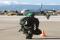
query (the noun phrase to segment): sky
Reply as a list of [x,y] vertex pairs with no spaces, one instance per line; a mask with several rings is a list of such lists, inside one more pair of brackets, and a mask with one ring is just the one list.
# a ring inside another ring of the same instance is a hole
[[20,4],[23,5],[21,4],[27,5],[25,4],[30,5],[42,5],[40,4],[47,5],[60,5],[60,0],[0,0],[0,5],[4,5],[2,4],[7,5],[16,4]]

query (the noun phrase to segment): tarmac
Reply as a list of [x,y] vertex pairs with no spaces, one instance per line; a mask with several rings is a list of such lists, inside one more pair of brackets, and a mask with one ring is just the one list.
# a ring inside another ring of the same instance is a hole
[[19,22],[21,18],[20,17],[16,17],[16,16],[13,17],[9,16],[11,17],[5,16],[7,17],[0,16],[0,40],[60,40],[60,21],[40,21],[39,29],[40,27],[40,29],[45,31],[46,34],[47,32],[47,36],[42,39],[40,36],[41,35],[35,35],[34,34],[33,39],[25,39],[25,35],[21,32],[18,32],[18,31],[20,28]]

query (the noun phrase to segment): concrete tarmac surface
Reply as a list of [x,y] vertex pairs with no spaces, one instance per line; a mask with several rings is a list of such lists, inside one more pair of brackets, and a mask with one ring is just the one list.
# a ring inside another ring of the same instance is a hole
[[0,40],[56,40],[60,40],[60,21],[40,21],[39,29],[40,27],[40,29],[45,31],[47,33],[47,37],[44,37],[44,39],[41,39],[40,36],[41,35],[35,35],[34,34],[33,39],[25,39],[25,35],[21,32],[18,32],[19,28],[20,30],[19,20],[22,18],[18,17],[7,17],[9,16],[4,17],[0,16]]

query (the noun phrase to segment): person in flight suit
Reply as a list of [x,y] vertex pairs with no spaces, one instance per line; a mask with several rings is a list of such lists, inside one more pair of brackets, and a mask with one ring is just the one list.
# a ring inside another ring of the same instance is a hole
[[26,33],[26,39],[32,39],[33,34],[38,35],[42,33],[40,29],[39,28],[39,20],[33,16],[35,16],[35,14],[33,13],[28,13],[24,16],[27,16],[25,17],[24,18],[20,20],[21,30],[20,28],[19,32],[20,30],[24,32],[25,35]]

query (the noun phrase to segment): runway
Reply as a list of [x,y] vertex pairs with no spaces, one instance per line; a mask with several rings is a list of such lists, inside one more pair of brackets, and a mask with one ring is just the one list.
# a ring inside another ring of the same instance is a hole
[[[19,17],[13,16],[15,17],[9,16],[11,17],[6,16],[4,17],[0,16],[0,40],[29,40],[27,39],[25,39],[25,35],[21,32],[18,32],[18,30],[20,29],[19,20],[21,19],[20,15]],[[43,30],[48,34],[46,38],[45,36],[44,39],[41,39],[40,36],[41,35],[35,35],[34,34],[33,39],[29,39],[30,40],[40,40],[40,39],[43,40],[60,40],[60,21],[40,21],[40,23],[39,27],[42,31]]]

